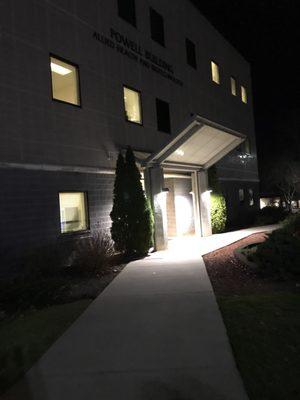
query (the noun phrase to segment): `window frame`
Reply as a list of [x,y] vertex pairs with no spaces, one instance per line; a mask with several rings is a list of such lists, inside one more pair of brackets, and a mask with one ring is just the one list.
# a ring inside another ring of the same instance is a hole
[[[170,104],[170,103],[166,101],[161,99],[161,98],[156,97],[155,100],[156,109],[157,131],[160,132],[170,135],[172,133],[171,122]],[[158,102],[164,103],[168,105],[168,113],[169,119],[168,117],[169,127],[169,131],[167,131],[159,129],[158,116],[158,110],[157,106]]]
[[[211,59],[210,62],[211,81],[215,84],[219,86],[221,85],[221,81],[220,68],[218,63],[213,59]],[[218,82],[213,79],[213,64],[217,66],[218,76]]]
[[136,7],[136,2],[137,1],[133,0],[134,4],[134,23],[131,22],[126,19],[121,15],[120,14],[119,2],[123,0],[119,0],[117,1],[118,17],[130,25],[135,28],[137,28],[137,24]]
[[[50,79],[50,83],[51,99],[56,102],[73,106],[78,108],[82,108],[81,84],[80,79],[80,70],[79,65],[53,53],[49,53],[49,57],[48,58],[50,62],[49,63]],[[53,92],[52,76],[51,63],[51,58],[56,58],[56,59],[72,66],[76,68],[77,74],[77,82],[78,98],[79,104],[72,103],[62,100],[55,98]]]
[[243,143],[243,152],[250,155],[252,154],[251,142],[249,137],[247,137]]
[[[166,44],[165,29],[165,21],[163,15],[161,14],[152,7],[150,5],[149,10],[150,28],[150,35],[152,40],[156,43],[165,48],[166,48]],[[152,13],[153,15],[157,14],[162,20],[163,24],[162,23],[163,31],[163,43],[162,43],[153,37],[152,20]]]
[[[243,188],[239,188],[238,191],[239,204],[244,204],[245,202],[245,189]],[[240,194],[241,192],[242,190],[243,198],[242,200]]]
[[[247,91],[246,86],[245,86],[241,84],[240,87],[240,94],[242,103],[246,105],[248,104],[248,95]],[[243,99],[243,92],[244,90],[245,98],[245,102]]]
[[[192,40],[187,37],[185,38],[186,56],[186,61],[189,66],[196,70],[197,70],[197,58],[196,45]],[[193,66],[193,61],[191,64],[189,61],[189,57],[188,48],[192,48],[193,49],[193,53],[192,58],[195,63]],[[191,46],[191,47],[188,46],[192,45]]]
[[[60,236],[67,236],[78,235],[86,233],[90,233],[91,229],[90,228],[90,221],[89,204],[88,191],[86,190],[59,190],[57,193],[58,202],[59,216],[59,230]],[[87,227],[84,229],[68,232],[62,232],[61,229],[61,221],[62,223],[60,216],[60,200],[58,195],[66,193],[73,193],[71,194],[78,193],[82,193],[84,194],[85,204],[84,211],[85,209],[86,223]]]
[[[131,124],[142,126],[144,125],[143,113],[142,100],[142,93],[141,91],[130,86],[126,84],[124,84],[122,85],[123,103],[124,115],[125,121]],[[128,119],[127,117],[125,105],[124,96],[124,88],[128,89],[135,92],[139,94],[139,104],[140,110],[141,122],[135,122]]]
[[254,190],[252,188],[248,188],[248,199],[249,207],[253,207],[255,205]]
[[[230,85],[231,95],[235,97],[238,97],[238,93],[237,90],[238,86],[237,83],[237,79],[235,78],[236,77],[231,75],[230,78]],[[233,93],[232,88],[232,81],[234,81],[235,89],[235,93]]]

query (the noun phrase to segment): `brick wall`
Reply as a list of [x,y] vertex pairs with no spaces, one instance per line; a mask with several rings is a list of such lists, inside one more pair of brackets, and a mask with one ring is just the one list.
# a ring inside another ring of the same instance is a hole
[[[255,182],[231,181],[227,181],[225,182],[221,182],[221,187],[226,199],[227,209],[227,227],[230,229],[242,228],[243,227],[248,226],[254,223],[255,217],[259,209],[259,183]],[[249,193],[248,189],[252,189],[254,193],[254,204],[250,207],[250,202]],[[245,197],[243,202],[240,202],[239,197],[239,189],[243,189]]]
[[1,263],[0,274],[5,272],[10,266],[16,264],[16,260],[26,252],[38,247],[59,241],[72,242],[78,238],[78,234],[60,235],[60,217],[58,192],[63,191],[83,191],[87,192],[89,218],[91,232],[98,228],[105,229],[110,228],[110,219],[109,214],[112,207],[112,195],[114,176],[110,175],[89,174],[61,172],[50,172],[15,169],[0,169],[1,192],[0,197],[0,251]]

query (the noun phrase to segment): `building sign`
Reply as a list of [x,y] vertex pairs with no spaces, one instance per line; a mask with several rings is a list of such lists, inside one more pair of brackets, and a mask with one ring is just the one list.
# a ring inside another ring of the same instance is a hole
[[112,49],[134,61],[138,63],[142,66],[157,73],[163,77],[183,87],[183,82],[174,75],[174,69],[172,65],[143,47],[138,43],[128,38],[124,35],[112,28],[111,28],[109,37],[99,33],[95,31],[93,34],[93,38],[107,47]]

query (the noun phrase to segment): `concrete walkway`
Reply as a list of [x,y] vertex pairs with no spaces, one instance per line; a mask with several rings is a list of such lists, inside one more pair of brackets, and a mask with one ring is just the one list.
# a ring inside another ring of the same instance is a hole
[[3,399],[15,400],[151,400],[240,400],[247,399],[241,379],[236,368],[223,323],[201,255],[212,250],[223,246],[266,228],[258,228],[204,238],[171,242],[170,250],[156,253],[144,260],[131,262],[119,275],[25,376]]

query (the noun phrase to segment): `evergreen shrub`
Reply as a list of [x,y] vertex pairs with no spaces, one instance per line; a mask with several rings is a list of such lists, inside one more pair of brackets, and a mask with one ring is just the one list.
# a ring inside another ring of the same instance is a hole
[[253,257],[261,272],[266,275],[281,279],[283,279],[300,276],[300,214],[289,217],[284,223],[283,227],[270,233],[266,241],[258,245],[257,250]]
[[140,173],[135,161],[135,157],[131,148],[127,148],[125,159],[120,152],[117,163],[114,191],[113,208],[111,214],[112,223],[111,234],[114,241],[116,250],[122,252],[128,256],[142,256],[146,255],[153,244],[153,217],[150,204],[146,197],[142,186]]
[[255,225],[259,226],[266,225],[275,224],[279,222],[284,220],[287,216],[287,212],[283,207],[267,206],[259,210],[255,219]]

